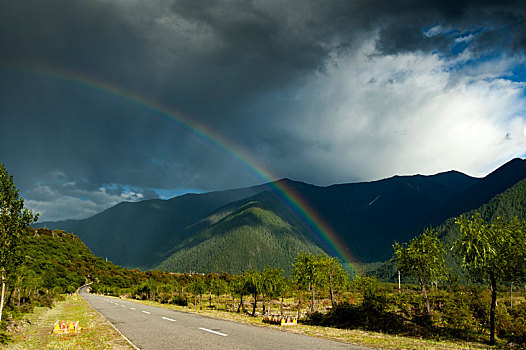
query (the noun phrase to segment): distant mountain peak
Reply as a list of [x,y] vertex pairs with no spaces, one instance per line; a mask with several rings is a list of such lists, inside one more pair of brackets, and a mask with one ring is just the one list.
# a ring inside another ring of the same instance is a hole
[[465,191],[458,194],[445,203],[435,217],[430,220],[434,224],[439,224],[444,217],[452,217],[457,215],[477,208],[488,202],[496,195],[511,187],[526,177],[526,160],[515,158],[496,169],[485,177],[478,179],[476,183]]
[[526,159],[516,158],[514,158],[496,169],[485,177],[488,178],[506,173],[513,173],[517,172],[526,171]]
[[290,185],[299,184],[304,185],[315,186],[304,182],[299,181],[290,179],[291,178],[283,178],[273,182],[271,183],[276,184],[281,184]]

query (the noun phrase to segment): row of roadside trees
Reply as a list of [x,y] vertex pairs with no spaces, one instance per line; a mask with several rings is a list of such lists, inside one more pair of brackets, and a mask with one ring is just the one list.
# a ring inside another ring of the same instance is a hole
[[490,344],[495,344],[495,334],[497,298],[497,285],[508,284],[515,282],[524,283],[526,279],[526,222],[516,218],[508,220],[498,217],[491,222],[485,221],[478,212],[471,216],[461,216],[454,221],[459,227],[460,234],[450,248],[440,241],[436,229],[426,229],[420,236],[413,238],[409,243],[402,245],[395,242],[394,249],[394,259],[397,263],[399,269],[416,277],[420,287],[425,306],[425,313],[429,316],[432,311],[427,293],[427,282],[437,282],[445,278],[448,271],[445,258],[448,247],[474,282],[487,285],[491,293],[491,300],[489,316]]
[[[102,283],[94,283],[93,291],[117,295],[127,295],[134,298],[155,300],[183,305],[187,305],[189,297],[194,299],[193,304],[203,308],[203,300],[208,300],[210,305],[214,295],[217,309],[221,304],[220,297],[224,297],[223,307],[228,310],[247,313],[255,316],[259,301],[264,314],[270,313],[273,301],[280,300],[280,312],[283,316],[283,309],[284,299],[293,296],[297,299],[297,315],[301,313],[301,306],[305,300],[309,299],[311,313],[315,311],[315,301],[328,296],[332,306],[336,304],[341,293],[347,290],[349,275],[344,269],[339,259],[321,254],[300,253],[295,260],[290,277],[286,276],[282,269],[267,266],[261,271],[254,269],[247,270],[242,275],[216,274],[163,274],[159,272],[150,272],[150,278],[137,286],[119,287]],[[247,310],[245,305],[248,297],[252,303],[252,310]]]

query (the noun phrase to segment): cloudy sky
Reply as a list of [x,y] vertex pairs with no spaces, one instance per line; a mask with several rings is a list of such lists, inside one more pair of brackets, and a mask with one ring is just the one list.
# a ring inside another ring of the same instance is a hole
[[286,177],[318,185],[373,180],[400,174],[430,174],[453,169],[481,177],[510,159],[526,155],[526,1],[323,0],[258,1],[240,0],[33,0],[0,0],[0,160],[13,175],[27,206],[41,213],[41,220],[87,217],[123,200],[165,198],[182,193],[242,187],[265,181],[237,155],[274,179]]

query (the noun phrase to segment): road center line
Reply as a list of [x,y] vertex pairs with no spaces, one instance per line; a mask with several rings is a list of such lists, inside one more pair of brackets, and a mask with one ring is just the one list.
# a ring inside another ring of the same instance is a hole
[[150,312],[146,311],[143,310],[142,312],[146,314],[152,314]]
[[119,305],[122,307],[127,307],[124,305]]
[[212,330],[200,327],[199,329],[202,330],[218,335],[223,336],[225,336],[226,338],[227,334],[222,333]]
[[132,310],[136,310],[136,308],[131,307],[130,309]]
[[168,321],[170,321],[175,322],[176,320],[170,318],[164,317],[161,318]]

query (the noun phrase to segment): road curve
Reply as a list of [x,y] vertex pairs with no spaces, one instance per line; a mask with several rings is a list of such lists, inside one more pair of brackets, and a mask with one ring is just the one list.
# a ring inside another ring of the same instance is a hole
[[137,303],[87,293],[84,286],[80,291],[80,295],[96,310],[110,322],[138,348],[146,350],[151,349],[159,350],[166,349],[204,349],[208,350],[223,349],[299,349],[303,350],[318,349],[349,349],[364,350],[369,349],[364,347],[266,328],[242,324],[226,320],[215,319],[202,316],[196,314],[180,312],[163,308],[144,305]]

